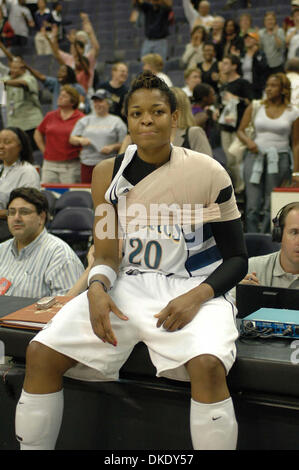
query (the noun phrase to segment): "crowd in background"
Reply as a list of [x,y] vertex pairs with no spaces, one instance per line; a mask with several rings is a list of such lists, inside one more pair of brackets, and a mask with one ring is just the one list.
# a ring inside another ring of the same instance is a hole
[[[180,88],[164,70],[169,59],[168,38],[171,25],[176,21],[171,0],[133,0],[129,21],[132,28],[144,28],[144,40],[140,48],[140,70],[149,70],[164,80],[174,91],[178,100],[181,123],[173,137],[173,143],[210,154],[221,161],[230,174],[238,200],[245,201],[245,230],[269,232],[270,195],[273,187],[298,182],[299,156],[298,118],[299,114],[299,0],[290,1],[290,15],[279,24],[274,11],[265,12],[263,28],[256,27],[251,12],[225,19],[213,11],[213,2],[182,0],[185,22],[190,26],[190,36],[177,63],[184,82]],[[86,13],[80,13],[81,29],[73,29],[63,14],[63,2],[12,0],[2,0],[0,10],[0,49],[2,56],[10,58],[8,66],[0,62],[1,128],[16,128],[26,132],[35,155],[42,154],[40,177],[42,183],[90,183],[94,166],[101,160],[123,152],[130,141],[122,107],[132,76],[129,62],[117,62],[112,66],[110,79],[102,81],[97,72],[97,63],[101,59],[100,32],[94,29],[92,21]],[[30,35],[34,35],[35,53],[39,55],[52,55],[60,65],[56,76],[48,76],[30,66],[21,55]],[[10,144],[0,134],[0,157],[3,163],[0,172],[0,216],[5,207],[1,189],[8,166],[2,147]],[[50,92],[52,99],[51,110],[44,115],[39,101],[43,87]],[[256,136],[247,134],[247,129],[253,122]],[[67,38],[69,50],[60,47]],[[227,9],[236,2],[227,2]]]

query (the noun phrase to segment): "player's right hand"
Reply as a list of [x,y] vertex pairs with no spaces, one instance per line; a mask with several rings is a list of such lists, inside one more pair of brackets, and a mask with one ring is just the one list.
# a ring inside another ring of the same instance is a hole
[[117,346],[117,339],[112,329],[110,319],[110,312],[114,313],[116,316],[122,320],[127,321],[128,317],[126,316],[120,311],[111,298],[108,293],[105,293],[101,286],[95,285],[93,284],[88,290],[88,294],[90,317],[92,328],[96,336],[98,336],[103,342],[107,342],[113,345],[113,346]]

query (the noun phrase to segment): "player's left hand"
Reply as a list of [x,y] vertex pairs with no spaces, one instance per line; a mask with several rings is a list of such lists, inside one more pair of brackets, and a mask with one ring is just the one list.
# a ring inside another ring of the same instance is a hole
[[199,299],[194,290],[188,292],[171,300],[164,309],[163,309],[157,314],[153,316],[158,319],[156,326],[159,328],[163,325],[163,328],[170,332],[173,332],[181,329],[190,322],[191,322],[197,313],[200,307],[201,303]]

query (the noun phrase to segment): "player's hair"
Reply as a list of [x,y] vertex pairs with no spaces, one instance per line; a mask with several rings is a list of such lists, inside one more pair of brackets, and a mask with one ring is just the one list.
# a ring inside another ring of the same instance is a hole
[[128,114],[128,105],[131,97],[134,92],[140,89],[149,89],[147,90],[158,89],[166,97],[170,106],[171,114],[175,111],[177,107],[176,99],[174,94],[163,80],[158,77],[151,72],[145,71],[137,76],[133,81],[127,94],[124,101],[124,115],[127,116]]
[[8,203],[6,208],[8,208],[12,201],[17,198],[21,198],[33,205],[34,205],[38,214],[45,212],[47,217],[49,212],[49,206],[47,198],[44,193],[33,187],[20,187],[13,190],[10,194]]

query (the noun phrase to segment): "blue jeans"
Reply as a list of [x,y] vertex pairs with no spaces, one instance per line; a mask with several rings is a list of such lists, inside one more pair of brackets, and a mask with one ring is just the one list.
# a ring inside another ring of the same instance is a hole
[[165,39],[154,39],[156,40],[145,39],[142,45],[141,53],[141,57],[150,53],[156,53],[160,55],[162,57],[163,61],[167,61],[168,47],[168,41],[165,37]]
[[254,162],[254,153],[246,152],[244,159],[244,174],[246,201],[246,209],[245,213],[246,227],[246,232],[255,232],[270,233],[270,201],[273,188],[281,186],[284,180],[290,180],[291,176],[291,163],[289,153],[285,152],[279,153],[279,170],[277,174],[269,174],[267,171],[267,161],[265,157],[264,168],[259,184],[250,183],[250,179]]

